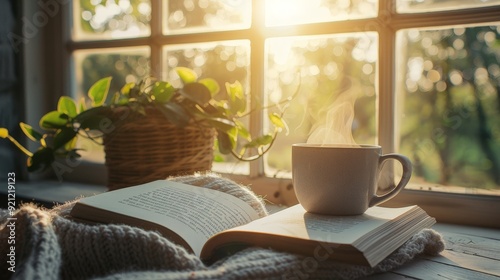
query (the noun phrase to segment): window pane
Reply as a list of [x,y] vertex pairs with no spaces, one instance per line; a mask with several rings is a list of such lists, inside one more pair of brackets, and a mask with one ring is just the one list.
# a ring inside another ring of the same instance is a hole
[[436,11],[449,10],[455,10],[478,7],[482,7],[500,4],[500,0],[439,0],[397,0],[396,10],[400,13],[415,13]]
[[165,11],[164,22],[164,29],[166,33],[179,33],[206,32],[224,30],[244,29],[250,27],[252,7],[251,0],[169,0],[164,6]]
[[265,6],[266,12],[266,26],[289,25],[311,23],[346,20],[373,17],[377,16],[378,0],[353,0],[349,1],[329,0],[266,0]]
[[284,117],[288,124],[290,132],[289,136],[279,135],[267,158],[267,175],[273,175],[277,172],[291,169],[291,145],[295,143],[311,142],[316,143],[345,143],[376,144],[377,98],[375,85],[377,64],[378,38],[376,32],[322,36],[281,38],[269,39],[266,43],[266,94],[270,104],[293,95],[299,86],[299,92],[291,103]]
[[73,5],[74,20],[73,21],[74,25],[73,36],[75,40],[104,39],[131,38],[151,35],[149,24],[151,16],[151,0],[80,0]]
[[[246,40],[230,41],[168,46],[164,47],[164,68],[165,78],[169,81],[176,87],[181,87],[181,82],[174,69],[179,66],[191,68],[198,73],[199,78],[212,78],[216,80],[221,88],[218,98],[225,98],[225,83],[239,81],[248,92],[250,56],[250,42]],[[226,172],[244,174],[249,174],[248,164],[235,160],[232,156],[216,154],[214,169],[220,172]],[[245,118],[241,120],[248,125],[248,119]]]
[[[110,89],[110,98],[114,92],[119,91],[125,83],[137,81],[149,75],[150,75],[150,52],[148,47],[137,47],[131,48],[88,50],[74,51],[75,71],[75,86],[76,100],[79,100],[86,95],[90,87],[97,81],[102,78],[110,76],[113,77]],[[102,145],[99,145],[88,140],[83,140],[78,144],[86,151],[82,154],[86,160],[101,162],[104,161],[103,149]]]
[[401,68],[398,87],[400,100],[403,110],[400,129],[400,152],[411,157],[414,165],[413,183],[432,183],[431,188],[439,190],[465,190],[456,186],[467,187],[467,193],[476,192],[482,193],[486,190],[500,190],[500,53],[498,47],[500,40],[500,25],[494,26],[460,27],[432,30],[409,29],[398,32],[399,64]]

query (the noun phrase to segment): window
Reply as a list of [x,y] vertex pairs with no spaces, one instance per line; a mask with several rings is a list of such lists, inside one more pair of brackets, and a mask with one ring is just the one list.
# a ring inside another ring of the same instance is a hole
[[[299,88],[298,94],[285,115],[291,130],[288,136],[281,135],[270,153],[262,160],[246,164],[231,162],[216,167],[218,171],[239,174],[238,180],[252,184],[259,191],[265,192],[270,200],[293,202],[290,183],[290,145],[314,137],[315,141],[348,141],[381,145],[385,153],[398,151],[409,156],[415,165],[411,187],[391,203],[410,203],[427,204],[429,213],[452,223],[481,218],[479,223],[491,225],[493,212],[500,207],[500,87],[500,1],[417,0],[357,0],[345,1],[323,0],[273,0],[261,1],[239,0],[163,0],[80,0],[64,6],[73,22],[71,36],[67,43],[70,60],[66,64],[71,74],[72,94],[81,94],[98,78],[111,73],[118,84],[150,75],[173,80],[172,67],[185,66],[193,68],[201,75],[213,77],[221,81],[241,80],[255,100],[265,103],[289,97]],[[452,216],[440,207],[442,200],[457,207]],[[255,132],[265,128],[266,124],[258,116],[252,121]],[[332,125],[338,131],[348,131],[347,135],[330,134]],[[387,172],[397,172],[397,167],[388,167]],[[345,122],[335,122],[341,115]]]

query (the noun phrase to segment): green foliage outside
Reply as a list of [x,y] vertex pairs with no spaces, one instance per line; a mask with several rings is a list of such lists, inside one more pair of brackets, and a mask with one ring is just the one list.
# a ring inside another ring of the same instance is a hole
[[429,31],[420,31],[417,35],[409,32],[403,35],[408,42],[406,50],[410,63],[415,59],[421,60],[421,75],[416,79],[411,77],[411,69],[407,72],[404,108],[401,129],[401,152],[410,156],[414,164],[414,175],[431,182],[440,184],[482,188],[500,188],[500,53],[500,34],[498,26],[487,26]]

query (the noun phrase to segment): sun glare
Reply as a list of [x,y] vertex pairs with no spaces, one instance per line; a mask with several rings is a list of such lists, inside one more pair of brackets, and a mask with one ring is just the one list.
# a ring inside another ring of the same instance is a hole
[[266,25],[271,26],[286,25],[293,24],[304,23],[308,21],[312,18],[312,13],[316,13],[320,12],[321,0],[310,0],[306,1],[302,0],[267,0],[265,5],[266,13]]

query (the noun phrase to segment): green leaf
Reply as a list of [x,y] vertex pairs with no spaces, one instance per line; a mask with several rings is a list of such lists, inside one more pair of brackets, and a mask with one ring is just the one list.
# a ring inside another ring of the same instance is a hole
[[233,148],[237,146],[236,145],[238,138],[238,129],[236,128],[232,128],[234,129],[229,130],[227,133],[230,138],[231,142]]
[[57,111],[64,114],[68,115],[70,118],[74,118],[77,114],[77,110],[76,103],[73,99],[67,96],[61,96],[59,99],[57,107]]
[[228,134],[222,131],[218,130],[217,131],[218,149],[220,153],[224,154],[228,154],[231,153],[233,147],[232,142]]
[[191,118],[190,115],[186,112],[184,108],[178,104],[174,103],[167,103],[162,106],[158,106],[158,108],[167,119],[175,125],[180,127],[184,126],[188,124]]
[[232,121],[227,119],[221,118],[207,118],[206,120],[210,125],[218,130],[226,132],[230,131],[230,130],[235,128],[236,124]]
[[112,109],[109,107],[104,107],[99,107],[91,108],[81,113],[75,117],[75,120],[80,121],[81,121],[90,116],[98,115],[101,116],[107,116],[112,113]]
[[249,148],[253,148],[263,146],[270,144],[273,140],[273,136],[269,134],[267,134],[262,136],[261,136],[246,144],[245,147]]
[[191,83],[185,85],[181,92],[182,95],[200,105],[203,106],[208,103],[211,99],[211,95],[209,89],[204,85],[200,83]]
[[[269,118],[272,124],[273,123],[277,128],[281,129],[285,129],[286,131],[287,136],[289,132],[288,124],[287,126],[287,124],[283,118],[278,114],[276,113],[271,113],[273,114],[269,114]],[[281,131],[280,129],[279,131]]]
[[[75,120],[79,122],[82,129],[99,130],[103,129],[101,126],[102,119],[109,119],[112,111],[112,109],[108,107],[95,107],[85,111],[77,116]],[[107,129],[108,125],[104,125],[106,126],[104,129]],[[111,122],[110,119],[107,123]]]
[[[92,115],[94,116],[89,116],[84,119],[80,122],[80,128],[86,130],[100,130],[101,128],[101,123],[104,117],[102,116]],[[111,120],[108,121],[111,122]]]
[[220,91],[220,87],[218,83],[215,79],[209,78],[205,78],[198,81],[198,82],[204,85],[208,88],[210,92],[212,97],[216,95]]
[[129,100],[128,96],[118,93],[120,92],[115,92],[115,93],[112,98],[111,103],[112,104],[120,106],[123,106],[128,104],[130,99]]
[[213,159],[213,163],[214,162],[220,163],[225,161],[223,156],[222,156],[219,154],[215,154]]
[[156,102],[163,103],[169,102],[175,92],[175,88],[169,83],[160,81],[161,82],[156,82],[151,92],[151,94]]
[[111,104],[117,104],[120,98],[121,94],[119,92],[115,92],[111,98],[110,103]]
[[47,137],[48,135],[46,134],[44,135],[43,136],[41,140],[40,138],[40,143],[42,147],[48,147],[47,145],[47,141],[46,141],[48,137]]
[[66,127],[57,131],[54,137],[53,144],[53,149],[56,150],[64,146],[69,142],[74,139],[77,133],[74,129],[70,127]]
[[249,140],[251,139],[251,135],[247,128],[245,126],[241,121],[237,120],[235,120],[235,123],[238,130],[238,134],[245,139]]
[[25,123],[21,122],[19,123],[20,127],[23,132],[29,139],[33,141],[38,142],[43,138],[43,135],[40,133],[36,131],[29,125]]
[[120,92],[125,95],[128,95],[130,92],[132,88],[134,88],[136,84],[134,83],[129,83],[125,84],[121,89]]
[[92,85],[88,92],[88,95],[92,102],[92,106],[95,107],[103,105],[107,97],[109,90],[112,77],[107,77],[102,79],[101,79]]
[[196,73],[192,69],[185,67],[176,67],[175,70],[184,84],[192,83],[197,81],[198,77]]
[[83,97],[82,97],[79,102],[78,105],[78,113],[81,113],[87,109],[86,106],[85,98]]
[[33,156],[28,158],[27,163],[27,168],[29,172],[44,170],[50,166],[55,159],[53,151],[51,148],[44,147],[40,147],[33,155]]
[[270,115],[269,113],[269,118],[272,123],[276,126],[278,127],[285,128],[286,126],[282,118],[276,113],[271,113]]
[[204,118],[215,117],[219,117],[226,118],[228,117],[224,114],[226,110],[225,109],[221,104],[220,106],[220,102],[211,102],[209,103],[208,103],[204,106],[199,107],[201,112],[204,114]]
[[43,116],[40,120],[39,124],[41,128],[49,130],[62,128],[68,125],[69,122],[68,117],[66,114],[56,111],[51,111]]
[[243,88],[240,82],[238,81],[237,81],[233,83],[226,83],[226,89],[228,96],[228,104],[230,108],[230,111],[234,114],[244,113],[246,109],[246,99],[244,93]]
[[[75,137],[69,141],[65,144],[64,148],[67,152],[68,150],[70,155],[71,155],[75,148],[78,141],[78,137]],[[77,156],[77,157],[81,157],[75,150],[74,154],[78,155]]]

